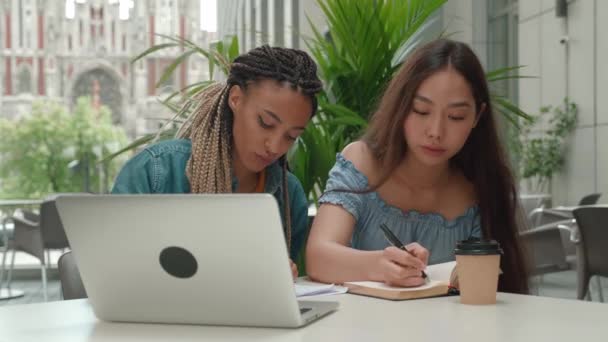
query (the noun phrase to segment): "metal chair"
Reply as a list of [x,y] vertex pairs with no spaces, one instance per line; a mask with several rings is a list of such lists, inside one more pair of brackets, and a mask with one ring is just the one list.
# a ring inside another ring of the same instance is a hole
[[[48,298],[47,289],[47,267],[50,263],[50,249],[59,249],[64,250],[70,247],[55,204],[56,194],[45,199],[41,205],[40,210],[40,215],[25,211],[23,217],[19,217],[13,216],[11,219],[14,225],[14,231],[12,239],[8,241],[8,249],[12,250],[11,263],[8,273],[7,282],[9,286],[12,279],[12,272],[14,268],[15,256],[17,251],[23,251],[37,258],[41,264],[41,275],[43,286],[43,295],[45,302]],[[4,268],[5,263],[6,253],[5,252],[2,263]]]
[[601,284],[599,280],[599,276],[608,276],[608,207],[584,207],[573,210],[573,212],[579,232],[580,239],[577,245],[577,264],[578,286],[577,295],[578,299],[584,299],[588,293],[590,279],[593,275],[597,277],[599,300],[603,303],[603,296]]
[[602,194],[600,193],[594,193],[584,196],[579,202],[579,206],[588,205],[592,205],[597,204],[598,201]]
[[572,219],[557,220],[535,227],[532,229],[520,232],[520,236],[530,254],[531,262],[531,275],[540,276],[541,283],[543,274],[562,271],[570,269],[571,265],[568,259],[563,246],[560,230],[567,231],[573,240],[577,238],[575,232],[571,227]]
[[[531,263],[531,275],[538,276],[539,284],[539,289],[542,285],[544,274],[563,271],[573,269],[576,263],[576,245],[579,239],[575,221],[571,213],[569,212],[547,208],[541,206],[530,211],[528,215],[528,224],[534,228],[523,231],[519,234],[530,253]],[[596,203],[602,194],[594,193],[583,197],[579,202],[579,205],[591,205]]]
[[[562,270],[572,268],[575,262],[576,249],[575,244],[578,239],[575,224],[572,213],[570,212],[548,208],[541,206],[531,211],[528,215],[528,222],[533,228],[524,233],[525,238],[542,254],[537,253],[536,257],[543,259],[546,264],[550,264],[549,260],[554,260],[554,270]],[[591,205],[596,204],[601,195],[600,193],[594,193],[585,196],[579,201],[578,206]],[[545,274],[552,271],[548,270]],[[561,238],[561,244],[558,242]]]

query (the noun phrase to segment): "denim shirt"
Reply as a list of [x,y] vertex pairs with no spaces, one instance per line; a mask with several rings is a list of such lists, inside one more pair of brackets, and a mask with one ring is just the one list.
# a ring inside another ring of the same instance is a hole
[[[179,194],[190,193],[190,185],[185,171],[187,163],[191,155],[191,141],[184,139],[174,139],[160,142],[149,146],[130,159],[123,167],[116,178],[112,191],[113,194],[133,194],[137,193],[148,194],[160,193],[165,194]],[[295,261],[304,243],[308,228],[308,207],[307,200],[299,180],[293,174],[288,173],[287,182],[290,203],[292,234],[290,257]],[[282,167],[276,162],[266,168],[266,175],[265,192],[273,195],[277,200],[283,222],[284,222],[283,202]],[[237,179],[233,178],[232,187],[234,192],[238,185]]]
[[382,222],[390,227],[400,240],[405,244],[416,242],[429,250],[429,265],[454,260],[454,250],[457,242],[471,237],[481,237],[481,229],[479,217],[479,210],[476,205],[469,208],[457,218],[448,220],[438,213],[423,213],[413,210],[404,210],[388,204],[376,192],[362,193],[356,193],[331,190],[350,190],[361,191],[368,188],[368,178],[356,168],[353,163],[338,154],[333,168],[331,169],[325,192],[318,202],[340,205],[354,217],[356,222],[351,242],[351,247],[361,250],[380,250],[390,246],[379,227]]

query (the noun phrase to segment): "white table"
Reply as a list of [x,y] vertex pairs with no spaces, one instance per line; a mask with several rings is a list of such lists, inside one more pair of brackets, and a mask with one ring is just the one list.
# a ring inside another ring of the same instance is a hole
[[518,196],[522,199],[531,199],[546,200],[551,198],[551,194],[535,193],[530,194],[526,193],[522,193]]
[[315,300],[339,300],[341,305],[337,311],[301,329],[283,329],[137,324],[101,322],[96,319],[87,300],[79,300],[0,307],[0,341],[59,341],[63,342],[78,341],[272,341],[432,341],[445,342],[460,341],[467,342],[522,341],[579,342],[608,341],[608,305],[604,304],[542,297],[501,294],[497,305],[485,306],[460,305],[458,297],[451,297],[395,302],[348,294],[315,298]]
[[2,214],[0,217],[0,222],[2,225],[1,230],[3,237],[3,256],[0,271],[0,300],[16,298],[24,295],[24,293],[21,289],[10,288],[10,280],[7,280],[7,288],[2,288],[5,268],[5,263],[6,255],[8,252],[8,236],[6,224],[7,220],[11,217],[16,209],[26,207],[39,206],[42,202],[42,200],[23,199],[11,199],[9,200],[0,200],[0,210]]
[[586,207],[595,208],[593,207],[599,208],[603,208],[608,207],[608,204],[595,204],[591,205],[586,205],[566,206],[558,206],[547,209],[571,213],[576,209],[581,208],[588,208]]
[[564,206],[558,206],[545,208],[539,207],[533,210],[529,213],[528,217],[532,220],[536,217],[536,222],[535,226],[539,226],[543,214],[548,214],[554,217],[561,218],[565,220],[573,219],[573,211],[579,208],[604,208],[608,207],[608,204],[594,204],[592,205],[586,205]]

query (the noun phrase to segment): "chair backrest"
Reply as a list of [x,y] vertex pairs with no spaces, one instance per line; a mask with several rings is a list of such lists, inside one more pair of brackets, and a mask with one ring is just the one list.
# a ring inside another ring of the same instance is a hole
[[39,223],[40,219],[40,216],[36,213],[32,211],[28,210],[21,210],[23,217],[24,218],[29,221],[37,223]]
[[69,247],[69,245],[55,202],[55,197],[53,196],[42,202],[40,209],[40,230],[43,242],[45,248],[56,249],[61,249]]
[[552,201],[551,197],[537,196],[524,195],[520,194],[519,202],[524,214],[527,216],[535,209],[540,208],[548,208],[552,207]]
[[[15,216],[11,218],[14,225],[14,233],[10,245],[13,249],[25,252],[39,259],[44,264],[44,250],[42,238],[41,236],[38,222]],[[28,217],[33,218],[33,215]]]
[[560,232],[557,228],[551,229],[532,231],[520,232],[520,239],[526,252],[530,275],[538,275],[566,270],[570,268],[566,256],[562,243]]
[[63,254],[59,259],[58,264],[58,268],[62,289],[63,298],[66,300],[75,299],[88,298],[72,252],[71,251]]
[[584,196],[579,202],[580,207],[581,206],[586,205],[592,205],[597,204],[598,201],[601,196],[601,193],[595,193]]
[[583,255],[579,256],[583,258],[580,261],[584,263],[584,269],[591,275],[608,276],[608,249],[605,247],[608,240],[608,207],[584,207],[573,210],[573,214],[576,220],[580,235],[580,249]]

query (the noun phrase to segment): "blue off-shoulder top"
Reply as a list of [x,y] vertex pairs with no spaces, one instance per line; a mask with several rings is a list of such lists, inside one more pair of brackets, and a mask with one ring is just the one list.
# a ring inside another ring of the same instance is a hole
[[388,204],[381,198],[377,192],[356,193],[333,190],[352,190],[357,191],[366,190],[369,186],[367,177],[356,168],[353,163],[346,159],[339,153],[336,158],[336,162],[330,172],[325,191],[319,201],[321,203],[328,203],[341,206],[353,216],[356,222],[351,242],[351,247],[360,250],[382,250],[390,245],[384,236],[380,228],[380,223],[385,223],[404,244],[416,242],[429,250],[429,264],[435,264],[454,260],[454,250],[457,242],[472,237],[481,237],[481,231],[478,205],[471,206],[460,216],[452,220],[448,220],[438,213],[423,213],[413,210],[404,210]]

